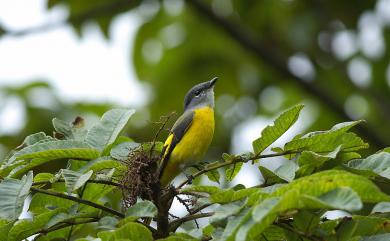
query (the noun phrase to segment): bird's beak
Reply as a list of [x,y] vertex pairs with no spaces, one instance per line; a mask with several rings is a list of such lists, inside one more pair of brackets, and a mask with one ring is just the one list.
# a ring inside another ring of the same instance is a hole
[[209,88],[215,87],[214,86],[218,79],[218,77],[215,77],[209,81]]

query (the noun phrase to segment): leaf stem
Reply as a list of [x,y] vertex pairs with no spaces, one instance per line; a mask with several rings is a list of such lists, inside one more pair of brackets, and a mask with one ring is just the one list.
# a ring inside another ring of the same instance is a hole
[[54,196],[66,199],[79,203],[87,205],[101,210],[112,214],[121,218],[124,218],[125,216],[124,214],[117,211],[108,207],[95,203],[91,201],[72,196],[61,193],[51,191],[37,188],[31,187],[31,190],[35,192],[42,193],[47,195]]

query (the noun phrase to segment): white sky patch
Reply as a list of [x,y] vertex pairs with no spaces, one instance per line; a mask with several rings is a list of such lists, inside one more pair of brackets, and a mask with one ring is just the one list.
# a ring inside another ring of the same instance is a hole
[[[49,81],[57,90],[59,95],[64,99],[72,101],[86,101],[103,102],[108,101],[127,106],[129,105],[140,106],[146,103],[148,93],[147,89],[137,82],[131,62],[131,52],[133,39],[136,30],[140,23],[139,19],[133,14],[124,14],[114,20],[111,30],[112,39],[106,40],[96,28],[87,27],[82,38],[78,37],[69,26],[37,34],[33,34],[23,37],[5,37],[0,40],[0,85],[19,85],[36,79]],[[21,29],[44,24],[51,21],[55,22],[61,20],[65,15],[63,9],[55,9],[51,11],[46,11],[44,6],[45,0],[35,0],[27,1],[18,0],[14,1],[0,1],[0,22],[9,29]]]
[[15,97],[10,97],[12,98],[8,98],[6,102],[2,102],[0,108],[0,135],[12,135],[18,132],[24,127],[25,111],[24,105],[23,103],[19,98]]

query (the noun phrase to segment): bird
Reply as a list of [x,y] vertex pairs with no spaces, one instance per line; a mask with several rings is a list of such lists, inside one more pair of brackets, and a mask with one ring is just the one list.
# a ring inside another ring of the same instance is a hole
[[183,170],[187,167],[195,164],[200,161],[207,151],[212,141],[215,127],[214,108],[214,87],[218,79],[217,77],[194,86],[186,93],[184,100],[184,112],[177,120],[172,127],[168,136],[163,146],[159,172],[160,185],[164,187],[168,186],[175,177]]

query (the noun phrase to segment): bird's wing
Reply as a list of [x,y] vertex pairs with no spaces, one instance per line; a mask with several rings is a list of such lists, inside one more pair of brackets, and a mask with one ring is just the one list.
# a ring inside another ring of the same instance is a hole
[[171,141],[167,141],[164,145],[162,152],[162,159],[160,169],[160,178],[161,176],[169,158],[176,145],[178,144],[190,126],[192,122],[194,116],[194,112],[192,111],[188,111],[179,117],[173,126],[171,130],[171,134],[168,136],[167,140],[171,137]]

